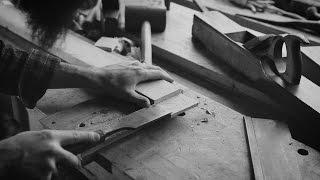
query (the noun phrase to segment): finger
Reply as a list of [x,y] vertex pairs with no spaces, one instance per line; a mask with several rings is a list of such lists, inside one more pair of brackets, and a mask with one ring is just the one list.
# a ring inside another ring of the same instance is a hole
[[132,102],[139,105],[139,106],[144,107],[148,107],[150,106],[150,102],[149,99],[144,96],[141,95],[134,91],[133,92],[129,92],[129,94],[128,101]]
[[149,65],[145,65],[145,68],[152,70],[157,70],[162,72],[165,76],[169,78],[170,79],[166,79],[167,81],[172,82],[174,81],[169,74],[160,67],[159,66]]
[[128,64],[132,66],[143,66],[143,64],[137,60],[133,60],[135,61],[126,62],[126,64]]
[[147,70],[145,74],[142,78],[140,82],[150,80],[157,80],[161,79],[165,80],[169,82],[173,82],[174,81],[167,72],[166,72],[162,70]]
[[52,176],[52,172],[48,172],[46,173],[40,177],[40,180],[51,180]]
[[52,178],[52,172],[49,172],[46,178],[44,179],[48,180],[51,180]]
[[57,174],[57,171],[56,162],[54,158],[49,158],[48,157],[47,162],[49,166],[50,171],[51,171],[55,174]]
[[81,163],[78,157],[72,153],[64,149],[60,146],[56,152],[56,157],[57,155],[58,160],[62,162],[72,166],[72,167],[76,167],[76,168],[81,166]]
[[148,69],[157,70],[161,70],[163,69],[158,66],[145,64],[147,65],[144,66]]
[[56,161],[54,156],[55,156],[53,152],[50,157],[44,158],[39,165],[36,171],[41,173],[41,177],[45,177],[43,179],[49,175],[47,174],[57,173]]
[[62,131],[56,131],[55,136],[55,137],[59,143],[63,146],[83,142],[91,143],[96,142],[100,140],[100,136],[99,134],[95,132],[83,131],[75,131],[71,130],[67,131],[64,131],[60,130]]

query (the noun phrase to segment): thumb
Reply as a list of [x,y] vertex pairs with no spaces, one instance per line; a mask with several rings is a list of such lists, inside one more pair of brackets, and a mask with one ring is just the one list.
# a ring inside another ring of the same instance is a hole
[[133,91],[129,93],[129,101],[130,101],[139,105],[140,106],[144,107],[148,107],[150,106],[150,102],[148,98],[139,94],[135,91]]

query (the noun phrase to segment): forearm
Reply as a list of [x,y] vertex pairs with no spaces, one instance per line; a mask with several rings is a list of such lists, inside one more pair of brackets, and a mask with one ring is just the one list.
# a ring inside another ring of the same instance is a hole
[[6,172],[7,168],[15,163],[17,163],[18,159],[20,159],[22,154],[21,153],[15,145],[11,143],[8,139],[6,139],[1,141],[0,142],[0,174],[2,175]]
[[51,89],[68,88],[93,88],[97,87],[95,82],[97,81],[97,77],[96,73],[97,69],[92,67],[83,67],[66,63],[61,62],[57,67],[54,72],[53,76],[49,85],[50,90]]

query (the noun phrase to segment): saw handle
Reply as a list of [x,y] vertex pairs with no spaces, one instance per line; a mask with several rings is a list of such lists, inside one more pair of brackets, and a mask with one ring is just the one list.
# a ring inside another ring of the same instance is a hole
[[286,64],[286,69],[284,73],[281,73],[281,77],[286,81],[294,85],[299,84],[301,78],[302,68],[302,63],[300,49],[300,40],[297,38],[290,35],[286,35],[288,36],[284,37],[284,41],[286,46],[287,51]]
[[[256,37],[250,40],[244,44],[244,47],[260,58],[267,57],[267,63],[272,71],[281,78],[287,83],[291,85],[295,85],[299,84],[301,78],[302,70],[302,62],[301,57],[300,46],[301,42],[307,43],[307,41],[301,37],[294,35],[266,35],[264,36]],[[286,47],[287,53],[287,57],[282,57],[282,47],[284,44]],[[282,66],[278,68],[279,64],[282,64],[283,61],[285,64],[285,69],[283,72],[281,68]]]
[[[285,35],[284,37],[280,36],[278,36],[273,40],[269,53],[269,57],[273,60],[273,64],[274,68],[276,74],[281,77],[284,81],[288,83],[288,84],[295,85],[299,84],[301,78],[302,70],[302,62],[301,57],[300,46],[301,42],[305,41],[300,37],[293,35]],[[283,72],[277,68],[276,64],[279,59],[285,62],[285,71]],[[286,57],[282,57],[282,46],[285,45],[287,53],[286,51],[287,56]]]

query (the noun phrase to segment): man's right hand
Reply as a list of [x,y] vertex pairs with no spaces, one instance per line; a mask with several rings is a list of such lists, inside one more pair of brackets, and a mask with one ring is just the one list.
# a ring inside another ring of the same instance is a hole
[[80,167],[81,163],[79,159],[75,155],[70,152],[63,149],[63,146],[79,143],[85,143],[83,142],[91,143],[96,142],[100,140],[100,135],[94,132],[74,131],[43,130],[41,131],[29,131],[20,133],[14,136],[4,140],[0,142],[0,157],[1,165],[7,165],[2,163],[7,163],[24,171],[36,178],[45,179],[51,179],[52,174],[57,172],[56,162],[60,162],[76,167]]

